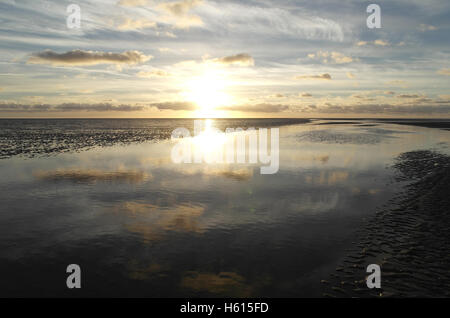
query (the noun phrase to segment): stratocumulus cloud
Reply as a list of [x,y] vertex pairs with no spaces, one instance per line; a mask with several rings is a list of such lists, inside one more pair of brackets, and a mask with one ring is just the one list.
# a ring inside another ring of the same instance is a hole
[[437,30],[437,27],[433,26],[434,25],[420,24],[418,28],[419,31],[424,32],[429,31],[433,31]]
[[323,63],[345,64],[353,62],[353,58],[342,53],[333,51],[334,52],[322,51],[317,51],[319,52],[315,53],[308,54],[308,58],[321,61]]
[[172,14],[177,16],[181,16],[185,15],[193,8],[198,5],[202,3],[202,0],[182,0],[184,1],[172,2],[168,2],[160,4],[161,8],[162,7]]
[[133,112],[145,110],[145,106],[135,105],[114,105],[110,103],[97,103],[93,104],[85,103],[64,103],[56,105],[46,104],[32,104],[10,103],[0,102],[0,112],[62,112],[85,111],[89,112],[93,111],[98,112]]
[[137,76],[140,77],[145,78],[164,77],[169,77],[170,75],[171,74],[167,72],[162,70],[154,70],[150,71],[141,71],[137,73]]
[[437,73],[441,75],[450,76],[450,68],[444,68],[440,70]]
[[151,59],[153,56],[146,55],[138,51],[128,51],[121,53],[104,52],[92,51],[74,50],[63,53],[57,53],[47,49],[46,51],[35,53],[30,56],[27,63],[36,64],[49,64],[59,66],[68,66],[72,65],[77,66],[85,66],[101,64],[130,64],[128,65],[143,63]]
[[172,102],[153,103],[149,104],[150,107],[154,107],[160,110],[173,110],[177,111],[181,110],[188,111],[196,110],[198,108],[196,104],[191,102],[181,101],[174,101]]
[[332,78],[330,74],[326,73],[318,75],[304,75],[296,76],[295,79],[300,80],[311,80],[309,79],[316,80],[331,80]]
[[146,19],[136,19],[126,18],[116,27],[120,30],[126,31],[131,30],[137,30],[149,28],[155,28],[157,27],[157,23],[153,21],[150,21]]
[[147,4],[148,2],[148,0],[120,0],[118,3],[118,5],[124,6],[128,6],[132,7],[137,6],[142,6]]
[[161,3],[158,7],[170,15],[165,18],[165,22],[173,24],[177,28],[183,29],[187,29],[194,26],[203,26],[203,21],[200,17],[189,13],[195,7],[202,4],[203,0],[183,0],[176,2],[165,2]]
[[418,98],[423,96],[416,94],[415,94],[400,94],[396,97],[403,98]]
[[289,106],[288,105],[276,104],[260,103],[262,104],[250,105],[241,105],[222,107],[221,110],[234,111],[246,112],[261,113],[274,113],[281,112],[289,110]]
[[248,66],[252,66],[254,65],[254,61],[253,57],[246,53],[241,53],[235,55],[218,58],[211,60],[214,64],[215,63],[226,65],[231,65]]
[[446,105],[405,105],[379,104],[362,104],[349,106],[329,104],[317,108],[316,111],[320,113],[339,114],[349,114],[353,113],[368,114],[384,114],[389,115],[402,114],[406,115],[415,114],[421,115],[422,114],[450,114],[450,105],[448,101]]
[[378,39],[372,42],[365,41],[361,41],[357,42],[356,46],[365,46],[371,44],[371,45],[380,46],[388,46],[391,44],[387,41],[382,39]]

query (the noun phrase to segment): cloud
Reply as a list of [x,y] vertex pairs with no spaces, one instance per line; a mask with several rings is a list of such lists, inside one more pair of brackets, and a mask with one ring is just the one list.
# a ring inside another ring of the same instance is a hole
[[300,94],[301,97],[312,97],[313,95],[312,94],[303,92],[303,93]]
[[203,21],[202,20],[199,16],[193,15],[190,15],[183,17],[176,20],[175,24],[174,24],[176,28],[183,29],[187,29],[191,27],[198,27],[203,25]]
[[93,112],[91,111],[100,112],[137,112],[146,110],[153,107],[159,110],[170,110],[179,111],[183,110],[188,111],[192,111],[198,109],[197,105],[195,103],[182,101],[153,103],[142,105],[128,105],[126,104],[114,105],[110,103],[64,103],[55,105],[47,104],[28,104],[14,103],[0,102],[0,112],[81,112]]
[[401,94],[396,96],[399,98],[416,98],[423,97],[422,95],[414,94]]
[[377,39],[379,40],[375,40],[373,43],[378,46],[388,46],[390,45],[389,42],[381,39]]
[[254,60],[251,55],[244,53],[240,53],[242,54],[237,54],[235,55],[218,58],[212,60],[208,60],[212,62],[225,65],[230,65],[249,66],[253,66],[254,64]]
[[450,76],[450,68],[444,68],[438,71],[436,72],[441,75]]
[[[162,53],[177,53],[177,51],[171,48],[163,47],[162,48],[158,48],[158,51]],[[183,51],[182,49],[181,51]]]
[[121,0],[116,4],[123,6],[133,6],[131,7],[138,6],[143,6],[147,4],[148,2],[148,0]]
[[145,19],[139,19],[135,20],[128,18],[127,18],[121,23],[116,27],[120,30],[136,30],[148,28],[156,28],[157,26],[156,22],[147,20]]
[[156,32],[156,35],[159,36],[171,38],[177,38],[177,37],[173,32],[167,31],[161,32],[160,31]]
[[153,56],[147,56],[138,51],[127,51],[122,53],[100,52],[78,50],[74,50],[63,53],[57,53],[50,50],[45,51],[32,54],[28,59],[28,63],[35,64],[49,64],[59,66],[75,65],[80,66],[85,66],[101,64],[136,64],[145,62],[151,59]]
[[186,15],[190,10],[196,6],[201,4],[203,0],[182,0],[184,1],[172,2],[164,3],[160,4],[160,6],[172,14],[180,17]]
[[434,25],[420,24],[418,28],[418,30],[422,32],[431,31],[437,30],[437,27],[433,26]]
[[281,112],[285,111],[289,109],[289,105],[276,104],[260,103],[262,104],[250,105],[243,105],[227,106],[219,108],[222,110],[233,111],[247,112],[262,113],[274,113]]
[[172,23],[178,28],[189,28],[193,26],[199,26],[203,25],[203,21],[200,17],[195,15],[189,14],[189,11],[203,2],[202,0],[182,0],[184,1],[172,2],[165,2],[160,4],[159,7],[165,11],[172,17],[166,18],[166,22]]
[[58,111],[102,111],[100,112],[109,111],[129,112],[132,111],[140,111],[144,110],[144,106],[120,105],[115,105],[108,103],[89,104],[75,103],[64,103],[54,107],[53,110]]
[[345,64],[353,62],[353,58],[349,56],[347,56],[341,53],[337,52],[318,51],[317,53],[308,54],[308,58],[313,59],[319,60],[325,63]]
[[167,72],[162,70],[155,70],[151,71],[141,71],[137,73],[137,76],[140,77],[145,78],[164,77],[169,77],[170,75],[171,74]]
[[395,86],[405,88],[409,85],[408,84],[406,81],[402,80],[392,80],[385,83],[390,86]]
[[346,74],[349,79],[354,79],[356,77],[353,73],[349,72],[346,73]]
[[115,112],[130,112],[141,111],[145,109],[145,106],[133,105],[115,105],[108,103],[98,103],[94,104],[82,103],[64,103],[56,105],[44,104],[30,104],[10,103],[0,102],[0,111],[9,112],[65,112],[84,111],[91,112],[89,111],[104,112],[108,111]]
[[318,112],[323,113],[331,113],[358,114],[383,114],[390,115],[397,114],[408,115],[415,114],[419,115],[440,114],[450,114],[450,102],[448,100],[446,105],[402,105],[380,104],[362,104],[349,106],[335,105],[330,104],[324,106],[317,109]]
[[155,103],[149,104],[150,107],[154,107],[160,110],[172,110],[179,111],[181,110],[190,111],[198,109],[197,105],[195,103],[182,101],[181,102],[175,101],[176,102],[171,102]]
[[427,98],[421,95],[417,95],[418,99],[415,95],[411,94],[409,97],[405,97],[401,99],[392,99],[392,102],[360,102],[368,99],[358,99],[358,102],[342,101],[339,97],[335,103],[331,102],[327,102],[314,108],[304,105],[291,106],[290,108],[293,112],[306,113],[335,114],[361,114],[384,115],[400,115],[405,116],[416,115],[427,116],[435,114],[445,114],[446,116],[450,115],[450,99],[441,98],[435,99]]
[[356,46],[365,46],[371,44],[371,45],[382,46],[388,46],[391,44],[388,41],[380,39],[378,39],[372,42],[365,41],[361,41],[357,42]]
[[300,80],[308,79],[319,80],[331,80],[332,78],[330,74],[326,73],[319,75],[306,75],[296,76],[295,79]]
[[282,98],[286,97],[285,95],[280,93],[276,93],[276,94],[269,95],[266,97],[271,98]]

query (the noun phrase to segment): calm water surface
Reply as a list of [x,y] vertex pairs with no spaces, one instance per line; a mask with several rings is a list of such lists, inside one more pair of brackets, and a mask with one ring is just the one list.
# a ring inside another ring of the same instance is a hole
[[[350,245],[359,226],[398,191],[400,185],[393,182],[393,171],[389,168],[396,156],[405,151],[421,149],[433,149],[449,153],[450,131],[383,123],[374,126],[362,123],[331,124],[299,123],[280,127],[280,171],[274,175],[261,175],[259,165],[237,164],[227,165],[173,164],[170,156],[173,142],[167,139],[174,126],[192,126],[192,121],[175,122],[141,121],[134,129],[117,127],[117,121],[103,121],[100,128],[96,126],[86,133],[86,121],[70,122],[32,123],[33,127],[24,133],[5,121],[0,126],[4,148],[0,162],[0,246],[1,296],[136,296],[147,297],[234,296],[238,297],[259,296],[291,297],[320,296],[320,281],[332,273]],[[66,286],[66,266],[73,263],[80,265],[82,270],[82,289],[69,291]],[[269,121],[247,122],[243,120],[232,125],[266,127],[275,124]],[[212,125],[223,128],[231,122],[213,121]],[[71,136],[60,137],[60,131],[71,131]],[[44,146],[41,137],[45,134],[47,142]],[[211,148],[211,143],[204,143],[205,149]]]

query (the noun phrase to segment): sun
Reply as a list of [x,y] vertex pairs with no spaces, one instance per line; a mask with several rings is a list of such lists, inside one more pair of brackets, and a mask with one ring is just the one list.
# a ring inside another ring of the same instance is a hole
[[232,101],[231,96],[226,93],[227,81],[224,74],[212,71],[206,71],[202,75],[191,80],[187,85],[186,91],[184,95],[187,100],[196,104],[199,109],[197,113],[200,117],[213,117],[221,112],[217,108],[221,106],[231,105]]

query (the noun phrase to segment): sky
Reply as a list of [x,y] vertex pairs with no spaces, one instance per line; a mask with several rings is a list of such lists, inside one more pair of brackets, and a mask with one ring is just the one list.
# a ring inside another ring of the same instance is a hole
[[[42,1],[36,0],[0,0],[0,118],[17,117],[165,118],[180,117],[339,117],[425,117],[450,118],[450,2],[446,0],[342,1],[236,0],[225,1],[205,0],[155,1],[149,0]],[[377,3],[381,9],[381,28],[368,28],[366,20],[370,14],[366,10],[371,3]],[[80,7],[80,28],[73,27],[74,20],[72,3]]]

